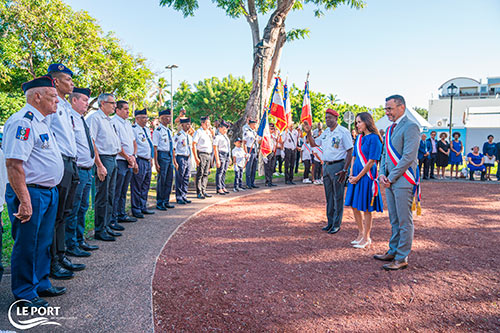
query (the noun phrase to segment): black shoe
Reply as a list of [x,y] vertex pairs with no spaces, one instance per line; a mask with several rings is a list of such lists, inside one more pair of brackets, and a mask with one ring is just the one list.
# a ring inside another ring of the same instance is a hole
[[275,187],[279,185],[272,183],[270,183],[271,188],[272,187]]
[[165,203],[164,206],[165,207],[169,209],[175,208],[175,206],[169,203]]
[[328,234],[334,234],[340,231],[340,227],[332,227],[328,232]]
[[77,246],[74,248],[68,249],[67,248],[66,253],[68,256],[79,257],[87,257],[91,256],[91,252],[87,252],[81,249],[81,248]]
[[50,306],[48,302],[45,300],[39,297],[35,297],[35,298],[29,301],[24,301],[17,303],[17,306],[20,308],[46,308]]
[[218,195],[226,195],[226,193],[224,192],[217,192]]
[[247,189],[248,188],[240,187],[239,186],[239,191],[246,191]]
[[205,198],[202,194],[198,194],[197,197],[199,199],[205,199]]
[[111,223],[109,227],[112,229],[116,231],[122,231],[126,229],[118,223],[116,222],[112,224]]
[[258,188],[260,187],[256,185],[252,185],[252,188]]
[[114,231],[109,228],[106,228],[106,231],[110,236],[117,237],[121,236],[122,234],[119,232]]
[[133,213],[133,216],[138,219],[140,219],[144,218],[144,214],[140,213]]
[[146,215],[151,215],[155,214],[155,212],[151,210],[145,209],[141,211],[143,212],[142,213]]
[[183,205],[187,203],[183,200],[181,199],[176,201],[178,205],[179,204]]
[[165,211],[168,209],[162,204],[157,204],[156,207],[157,210]]
[[116,240],[115,237],[112,236],[106,232],[104,232],[102,233],[93,235],[96,240],[107,241],[114,241]]
[[192,203],[192,201],[187,199],[183,199],[186,204],[188,204]]
[[213,196],[211,195],[206,193],[202,194],[205,196],[203,197],[209,198]]
[[72,271],[65,269],[55,258],[52,260],[49,277],[53,279],[60,280],[68,280],[73,278],[74,277],[74,273]]
[[322,228],[323,231],[328,231],[333,227],[331,225],[327,225],[327,226]]
[[430,179],[437,179],[433,176],[430,176]]
[[291,182],[290,180],[289,185],[297,185],[292,181]]
[[285,181],[285,184],[289,185],[291,183],[289,181]]
[[137,218],[126,215],[125,216],[118,218],[118,222],[126,223],[130,223],[137,222]]
[[98,250],[99,248],[99,246],[95,245],[91,245],[86,242],[87,241],[82,241],[79,246],[82,249],[86,251],[91,251]]
[[75,271],[81,271],[85,269],[87,267],[83,264],[75,264],[71,262],[67,256],[63,255],[59,255],[59,263],[66,269],[74,272]]
[[62,295],[66,292],[66,288],[64,287],[59,287],[51,286],[51,287],[43,291],[39,292],[38,293],[39,296],[44,297],[54,297]]

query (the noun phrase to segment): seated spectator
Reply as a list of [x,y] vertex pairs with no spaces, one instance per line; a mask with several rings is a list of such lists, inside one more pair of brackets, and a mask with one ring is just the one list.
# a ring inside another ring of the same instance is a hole
[[475,171],[481,171],[481,179],[482,181],[486,180],[485,176],[486,172],[486,168],[484,164],[484,155],[479,152],[479,146],[475,146],[472,148],[472,152],[467,155],[470,180],[473,181],[474,179],[474,175]]
[[487,138],[488,141],[483,144],[484,164],[486,168],[486,178],[487,180],[491,180],[490,176],[491,170],[495,163],[496,155],[497,151],[496,150],[496,144],[493,142],[494,136],[490,134]]

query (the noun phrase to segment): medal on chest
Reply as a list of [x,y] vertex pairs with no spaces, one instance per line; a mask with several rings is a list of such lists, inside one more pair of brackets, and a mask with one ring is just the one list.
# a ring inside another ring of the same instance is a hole
[[42,134],[41,133],[40,138],[42,142],[41,148],[44,149],[50,149],[49,138],[48,134]]

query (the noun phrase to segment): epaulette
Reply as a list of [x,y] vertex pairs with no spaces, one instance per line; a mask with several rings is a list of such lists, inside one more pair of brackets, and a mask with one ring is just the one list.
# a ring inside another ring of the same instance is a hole
[[135,124],[131,126],[134,128],[138,126]]
[[161,128],[159,127],[158,126],[156,130],[161,131]]
[[30,120],[33,120],[34,116],[33,112],[29,111],[27,111],[24,116],[24,118],[26,118]]

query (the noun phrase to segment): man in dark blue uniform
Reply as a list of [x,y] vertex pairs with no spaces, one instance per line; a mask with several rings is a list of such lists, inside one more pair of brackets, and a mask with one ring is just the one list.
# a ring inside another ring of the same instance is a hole
[[182,204],[191,203],[191,201],[187,199],[187,195],[190,175],[190,158],[192,158],[192,137],[188,134],[191,124],[190,118],[181,118],[180,120],[181,130],[175,135],[173,148],[177,164],[176,173],[176,199],[178,204]]
[[49,279],[51,258],[50,249],[54,235],[54,229],[59,197],[57,186],[63,178],[64,166],[62,156],[53,133],[49,128],[46,117],[57,112],[58,96],[51,77],[44,76],[25,83],[22,86],[27,102],[25,106],[7,120],[4,130],[4,149],[9,183],[6,189],[6,200],[10,219],[12,223],[12,235],[15,240],[11,258],[11,284],[14,297],[19,300],[24,299],[24,307],[48,307],[48,302],[41,298],[62,295],[67,289],[52,286]]

